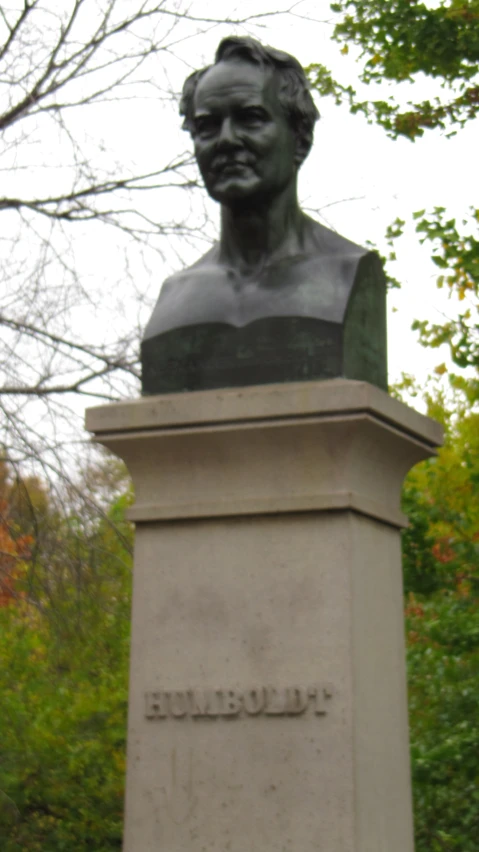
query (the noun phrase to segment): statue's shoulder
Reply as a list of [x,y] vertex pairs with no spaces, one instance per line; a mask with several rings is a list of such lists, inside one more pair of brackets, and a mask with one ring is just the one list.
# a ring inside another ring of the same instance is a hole
[[310,217],[306,217],[307,221],[307,238],[309,251],[320,256],[338,257],[339,260],[342,257],[355,258],[359,259],[364,256],[370,254],[370,250],[358,245],[334,231],[326,227]]
[[162,291],[164,293],[179,289],[183,290],[187,289],[191,286],[196,286],[203,281],[210,281],[214,278],[222,274],[222,270],[218,262],[218,250],[216,244],[205,254],[201,257],[193,264],[174,273],[163,282]]
[[174,273],[163,282],[155,309],[145,331],[145,338],[177,328],[211,322],[225,322],[231,299],[231,289],[224,286],[227,276],[225,270],[218,262],[218,249],[214,247],[191,266]]

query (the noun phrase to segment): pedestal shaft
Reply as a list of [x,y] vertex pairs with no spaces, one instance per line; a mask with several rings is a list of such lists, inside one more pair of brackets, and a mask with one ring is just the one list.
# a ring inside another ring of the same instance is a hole
[[366,384],[340,381],[161,397],[91,411],[88,424],[100,441],[124,458],[133,476],[138,501],[131,513],[137,524],[133,600],[125,841],[124,852],[208,850],[214,852],[410,852],[413,848],[409,767],[401,573],[399,497],[402,479],[411,465],[431,454],[441,439],[438,426]]

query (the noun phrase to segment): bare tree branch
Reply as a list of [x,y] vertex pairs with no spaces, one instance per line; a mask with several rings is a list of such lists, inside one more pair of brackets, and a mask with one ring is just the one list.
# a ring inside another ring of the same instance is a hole
[[[276,12],[260,12],[248,19],[237,14],[227,18],[196,14],[197,5],[180,0],[20,0],[0,5],[0,169],[2,176],[0,211],[2,215],[0,273],[0,448],[3,457],[65,487],[71,479],[72,463],[67,453],[86,452],[80,424],[85,399],[116,400],[139,389],[139,337],[170,265],[186,263],[193,244],[210,240],[211,230],[206,213],[191,205],[198,183],[190,152],[183,152],[183,142],[170,142],[160,125],[167,110],[176,108],[177,69],[189,68],[190,55],[183,44],[223,23],[238,27],[273,18]],[[140,128],[124,127],[126,106],[132,113],[143,103],[145,122]],[[121,143],[136,130],[141,156]],[[158,148],[143,143],[157,133]]]

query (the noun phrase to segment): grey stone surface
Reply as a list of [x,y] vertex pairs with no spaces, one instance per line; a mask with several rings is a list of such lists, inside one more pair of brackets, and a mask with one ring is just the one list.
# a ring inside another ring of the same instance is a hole
[[438,426],[372,387],[354,381],[328,381],[152,398],[90,410],[87,421],[97,439],[125,459],[133,476],[137,502],[132,512],[137,524],[133,598],[126,811],[124,852],[212,850],[219,852],[409,852],[413,851],[401,581],[399,492],[408,467],[431,454],[442,439]]
[[99,436],[106,433],[177,429],[186,430],[193,426],[207,425],[214,421],[215,425],[266,420],[270,421],[293,418],[326,417],[338,412],[349,416],[355,413],[372,413],[378,419],[435,447],[442,443],[443,431],[439,424],[366,382],[336,379],[323,382],[305,382],[213,391],[151,396],[96,407],[86,411],[86,428]]

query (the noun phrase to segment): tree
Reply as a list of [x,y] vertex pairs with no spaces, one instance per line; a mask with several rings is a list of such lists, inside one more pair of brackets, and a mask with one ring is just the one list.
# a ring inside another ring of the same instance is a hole
[[445,441],[436,458],[415,467],[407,477],[403,495],[404,507],[408,513],[409,525],[403,536],[403,559],[406,592],[426,594],[442,589],[456,589],[458,584],[468,584],[474,592],[479,581],[479,413],[470,411],[467,402],[456,391],[456,404],[451,409],[443,391],[435,387],[426,396],[429,414],[442,422],[445,428]]
[[[433,7],[417,0],[393,0],[386,4],[378,0],[344,0],[330,5],[337,16],[333,36],[343,46],[341,52],[347,54],[350,48],[357,51],[363,67],[358,79],[369,88],[394,82],[394,93],[385,101],[383,97],[361,100],[354,86],[339,83],[322,64],[314,64],[308,69],[312,85],[323,96],[333,96],[337,103],[347,102],[352,113],[362,114],[385,129],[392,138],[403,136],[415,142],[427,131],[438,129],[452,136],[467,123],[475,119],[479,111],[479,0],[447,0]],[[437,280],[438,288],[447,287],[451,297],[457,301],[457,315],[440,324],[418,319],[413,327],[419,331],[421,344],[436,348],[446,344],[454,367],[470,369],[464,374],[450,370],[450,380],[453,387],[462,389],[471,403],[479,397],[479,208],[472,207],[459,223],[441,206],[428,213],[424,210],[415,213],[416,229],[421,242],[430,244],[433,263],[441,270]],[[409,93],[412,84],[423,89],[425,79],[432,90],[431,98],[404,102],[401,86]],[[401,237],[405,221],[397,220],[387,230],[392,259],[396,258],[396,241]],[[447,372],[447,365],[442,361],[436,366],[439,374]]]
[[446,408],[444,393],[436,390],[428,394],[429,413],[442,421],[446,428],[446,441],[437,458],[418,465],[407,477],[402,503],[410,521],[403,540],[408,650],[409,702],[417,852],[446,852],[457,849],[463,852],[473,852],[477,845],[479,794],[477,783],[477,752],[479,745],[479,690],[477,680],[479,661],[479,414],[468,410],[467,400],[459,393],[452,413]]
[[[447,345],[453,368],[448,370],[445,362],[438,363],[435,371],[440,375],[448,372],[451,387],[462,390],[471,406],[479,401],[479,209],[472,208],[469,216],[457,224],[456,219],[447,217],[445,208],[437,207],[427,217],[424,210],[413,214],[421,243],[430,243],[433,252],[432,260],[441,272],[436,281],[438,289],[447,288],[452,303],[456,302],[456,314],[442,323],[431,323],[427,320],[415,320],[413,329],[418,330],[420,342],[425,346],[436,348]],[[390,244],[400,236],[402,222],[397,222]]]
[[[42,548],[36,557],[38,579],[32,584],[28,572],[20,572],[15,579],[16,587],[8,606],[0,607],[0,714],[5,735],[0,746],[0,845],[4,852],[58,852],[69,849],[109,852],[121,848],[122,829],[131,580],[131,527],[124,518],[129,499],[128,491],[111,500],[102,519],[97,514],[82,518],[78,513],[78,500],[66,498],[56,514],[57,535],[49,552]],[[43,531],[37,524],[35,546],[50,539],[50,529]],[[14,503],[17,483],[8,482],[6,490]],[[22,520],[22,502],[16,508],[19,523],[29,523],[29,512]],[[99,468],[90,474],[97,482],[102,478]],[[112,472],[106,467],[104,482],[111,482]],[[50,507],[56,501],[43,487]]]
[[[347,55],[350,44],[359,48],[359,58],[364,64],[358,80],[368,85],[389,81],[407,84],[418,82],[424,75],[431,82],[432,96],[428,99],[409,103],[403,108],[396,86],[395,94],[387,99],[359,100],[356,89],[336,82],[324,66],[315,63],[310,69],[312,84],[324,95],[334,95],[339,102],[346,100],[354,113],[359,112],[383,126],[393,138],[401,135],[413,140],[422,135],[426,129],[443,128],[452,133],[479,114],[479,0],[445,0],[433,7],[419,0],[391,0],[387,3],[377,0],[342,0],[331,4],[332,11],[341,18],[335,23],[333,37],[343,45],[342,52]],[[446,97],[436,96],[434,82],[439,80]]]
[[[189,168],[191,156],[180,148],[179,137],[168,148],[163,137],[163,153],[143,144],[143,166],[138,170],[136,152],[123,143],[124,108],[141,103],[141,116],[145,122],[157,103],[174,103],[169,62],[183,42],[221,21],[196,15],[178,0],[51,0],[12,0],[0,9],[0,146],[2,237],[2,262],[0,268],[0,392],[2,423],[0,441],[10,462],[40,458],[46,475],[58,475],[63,468],[62,448],[68,438],[79,440],[72,425],[73,396],[114,399],[127,389],[137,388],[140,327],[144,321],[145,291],[151,277],[147,252],[153,249],[168,258],[175,249],[174,237],[181,236],[185,250],[192,235],[199,237],[198,215],[188,225],[184,215],[190,203],[180,195],[197,184]],[[152,127],[145,125],[136,147],[144,143]],[[126,287],[134,290],[138,301],[125,296]],[[184,59],[182,76],[190,71]],[[239,17],[230,24],[246,23]],[[161,127],[153,128],[160,138]],[[104,247],[108,260],[102,260]]]
[[8,478],[8,470],[4,462],[0,461],[0,608],[11,605],[20,594],[20,585],[24,575],[26,566],[25,560],[30,559],[33,540],[32,535],[22,529],[16,521],[15,512],[11,503],[12,491]]
[[477,782],[477,754],[479,746],[479,691],[477,687],[479,619],[478,597],[459,584],[455,589],[443,590],[423,600],[411,596],[406,609],[407,621],[410,727],[417,852],[475,852],[477,845],[479,798]]

